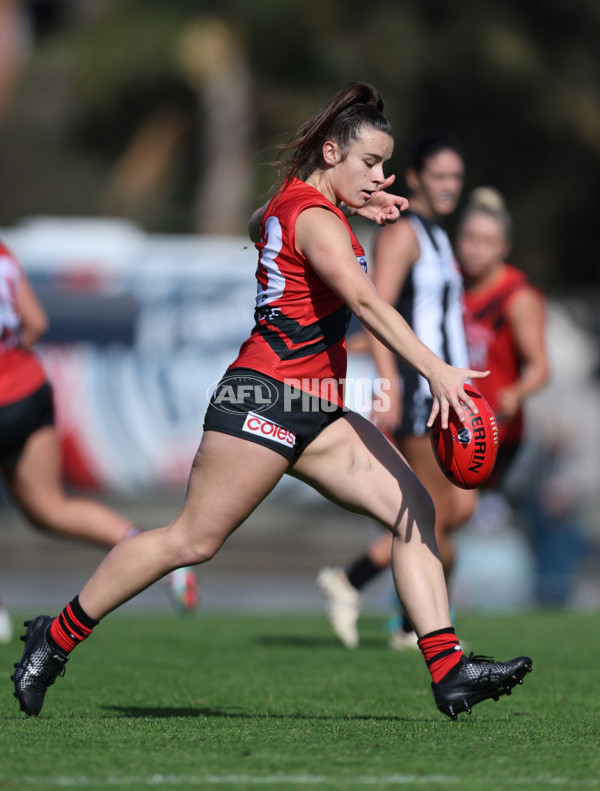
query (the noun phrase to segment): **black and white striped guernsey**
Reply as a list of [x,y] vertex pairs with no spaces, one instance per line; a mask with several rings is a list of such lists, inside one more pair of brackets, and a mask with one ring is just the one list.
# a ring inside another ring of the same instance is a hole
[[[411,268],[395,307],[405,319],[422,342],[448,363],[458,367],[468,367],[468,358],[463,319],[463,292],[462,279],[447,234],[438,224],[413,212],[408,212],[406,218],[413,228],[417,237],[420,256]],[[430,412],[431,396],[427,380],[401,361],[399,361],[404,397],[404,416],[400,433],[422,435],[426,432],[426,423]]]

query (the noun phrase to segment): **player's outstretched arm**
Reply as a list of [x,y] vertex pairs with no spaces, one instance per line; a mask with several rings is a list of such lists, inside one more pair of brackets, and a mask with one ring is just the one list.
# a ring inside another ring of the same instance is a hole
[[327,284],[344,302],[369,331],[395,354],[403,359],[429,381],[434,401],[432,421],[439,412],[443,428],[447,428],[450,408],[454,408],[460,419],[465,418],[461,403],[476,411],[475,405],[463,388],[467,380],[485,377],[488,373],[456,368],[448,365],[423,343],[418,338],[404,319],[389,303],[378,295],[371,281],[356,260],[347,232],[340,220],[330,212],[317,207],[307,209],[299,215],[296,225],[296,236],[298,247],[307,257],[313,268]]

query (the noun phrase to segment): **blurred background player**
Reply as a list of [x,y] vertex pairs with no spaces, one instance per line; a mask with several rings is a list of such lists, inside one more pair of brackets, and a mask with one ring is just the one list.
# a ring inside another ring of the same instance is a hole
[[[508,472],[522,445],[524,434],[524,401],[548,382],[549,366],[546,348],[546,302],[542,293],[534,287],[523,272],[506,262],[512,239],[512,221],[500,193],[488,186],[472,191],[459,223],[456,244],[457,255],[464,278],[465,328],[470,364],[475,368],[491,370],[490,377],[477,383],[498,418],[500,444],[496,463],[492,475],[485,485],[486,489],[502,488]],[[404,634],[397,632],[391,636],[392,647],[405,647]],[[352,590],[348,602],[357,602]],[[375,548],[384,541],[374,543]]]
[[[463,320],[462,281],[448,237],[441,224],[457,207],[464,181],[464,156],[457,142],[445,134],[433,133],[421,136],[414,144],[405,175],[410,194],[410,208],[398,222],[379,230],[374,240],[373,281],[379,295],[397,309],[422,341],[448,363],[464,368],[468,359]],[[389,409],[373,413],[376,424],[396,444],[432,497],[436,511],[436,538],[447,582],[454,565],[453,531],[470,518],[476,505],[476,491],[458,489],[443,475],[433,453],[426,425],[431,406],[431,398],[426,380],[393,355],[380,343],[372,338],[371,349],[379,378],[390,381]],[[359,640],[357,625],[363,587],[390,566],[391,536],[383,533],[365,552],[345,567],[327,567],[320,571],[316,581],[325,597],[329,620],[336,635],[349,648],[357,647]],[[404,619],[401,627],[390,636],[390,646],[397,649],[417,648],[417,637],[408,620]]]
[[[92,500],[66,495],[62,485],[60,451],[54,420],[52,389],[41,363],[31,349],[48,328],[47,316],[20,264],[12,253],[0,241],[0,470],[11,497],[23,515],[35,528],[72,538],[82,539],[106,547],[112,547],[124,538],[137,532],[135,525],[128,519],[102,504]],[[174,572],[168,579],[169,589],[176,607],[186,611],[195,609],[198,602],[198,586],[193,570],[186,568]],[[7,642],[12,637],[12,627],[9,615],[0,602],[0,641]]]
[[539,605],[566,606],[572,593],[574,568],[585,552],[573,501],[574,494],[563,469],[569,464],[569,432],[555,419],[525,445],[526,432],[524,402],[548,382],[549,366],[546,347],[546,299],[523,272],[506,262],[512,239],[512,223],[501,194],[488,186],[473,191],[459,224],[456,249],[465,280],[465,322],[471,365],[483,365],[492,372],[486,381],[480,381],[481,390],[494,410],[498,420],[500,446],[494,472],[485,489],[498,489],[498,496],[505,496],[505,507],[517,505],[521,524],[531,543],[536,565],[535,593]]
[[499,431],[499,450],[494,472],[486,484],[486,489],[500,486],[521,445],[524,433],[524,401],[543,386],[549,379],[549,365],[546,350],[546,302],[542,293],[534,287],[523,272],[506,262],[512,239],[512,221],[499,192],[489,187],[482,187],[472,192],[467,206],[461,216],[456,242],[457,255],[465,282],[465,323],[470,363],[475,367],[482,365],[491,372],[488,378],[479,382],[478,387],[496,414]]

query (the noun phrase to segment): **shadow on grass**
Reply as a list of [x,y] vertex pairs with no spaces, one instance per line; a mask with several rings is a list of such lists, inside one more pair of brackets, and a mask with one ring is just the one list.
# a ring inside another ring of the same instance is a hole
[[101,706],[103,710],[114,712],[117,717],[144,718],[174,718],[178,717],[199,718],[217,718],[269,720],[316,720],[329,721],[333,720],[354,721],[377,721],[392,722],[413,721],[415,718],[387,715],[350,715],[346,714],[316,715],[312,713],[292,712],[294,713],[254,712],[232,708],[187,707]]
[[[261,645],[268,646],[303,648],[338,648],[345,651],[349,649],[344,648],[338,639],[333,636],[321,637],[306,637],[294,635],[264,635],[256,637],[256,642]],[[365,637],[360,639],[360,645],[361,649],[377,649],[388,648],[385,639],[380,639]]]

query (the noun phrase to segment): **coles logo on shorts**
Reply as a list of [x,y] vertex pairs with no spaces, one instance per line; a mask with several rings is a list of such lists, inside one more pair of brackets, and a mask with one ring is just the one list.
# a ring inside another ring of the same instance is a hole
[[296,438],[294,433],[278,425],[255,413],[249,412],[246,417],[243,427],[243,430],[249,433],[261,436],[284,445],[291,447],[295,445]]

